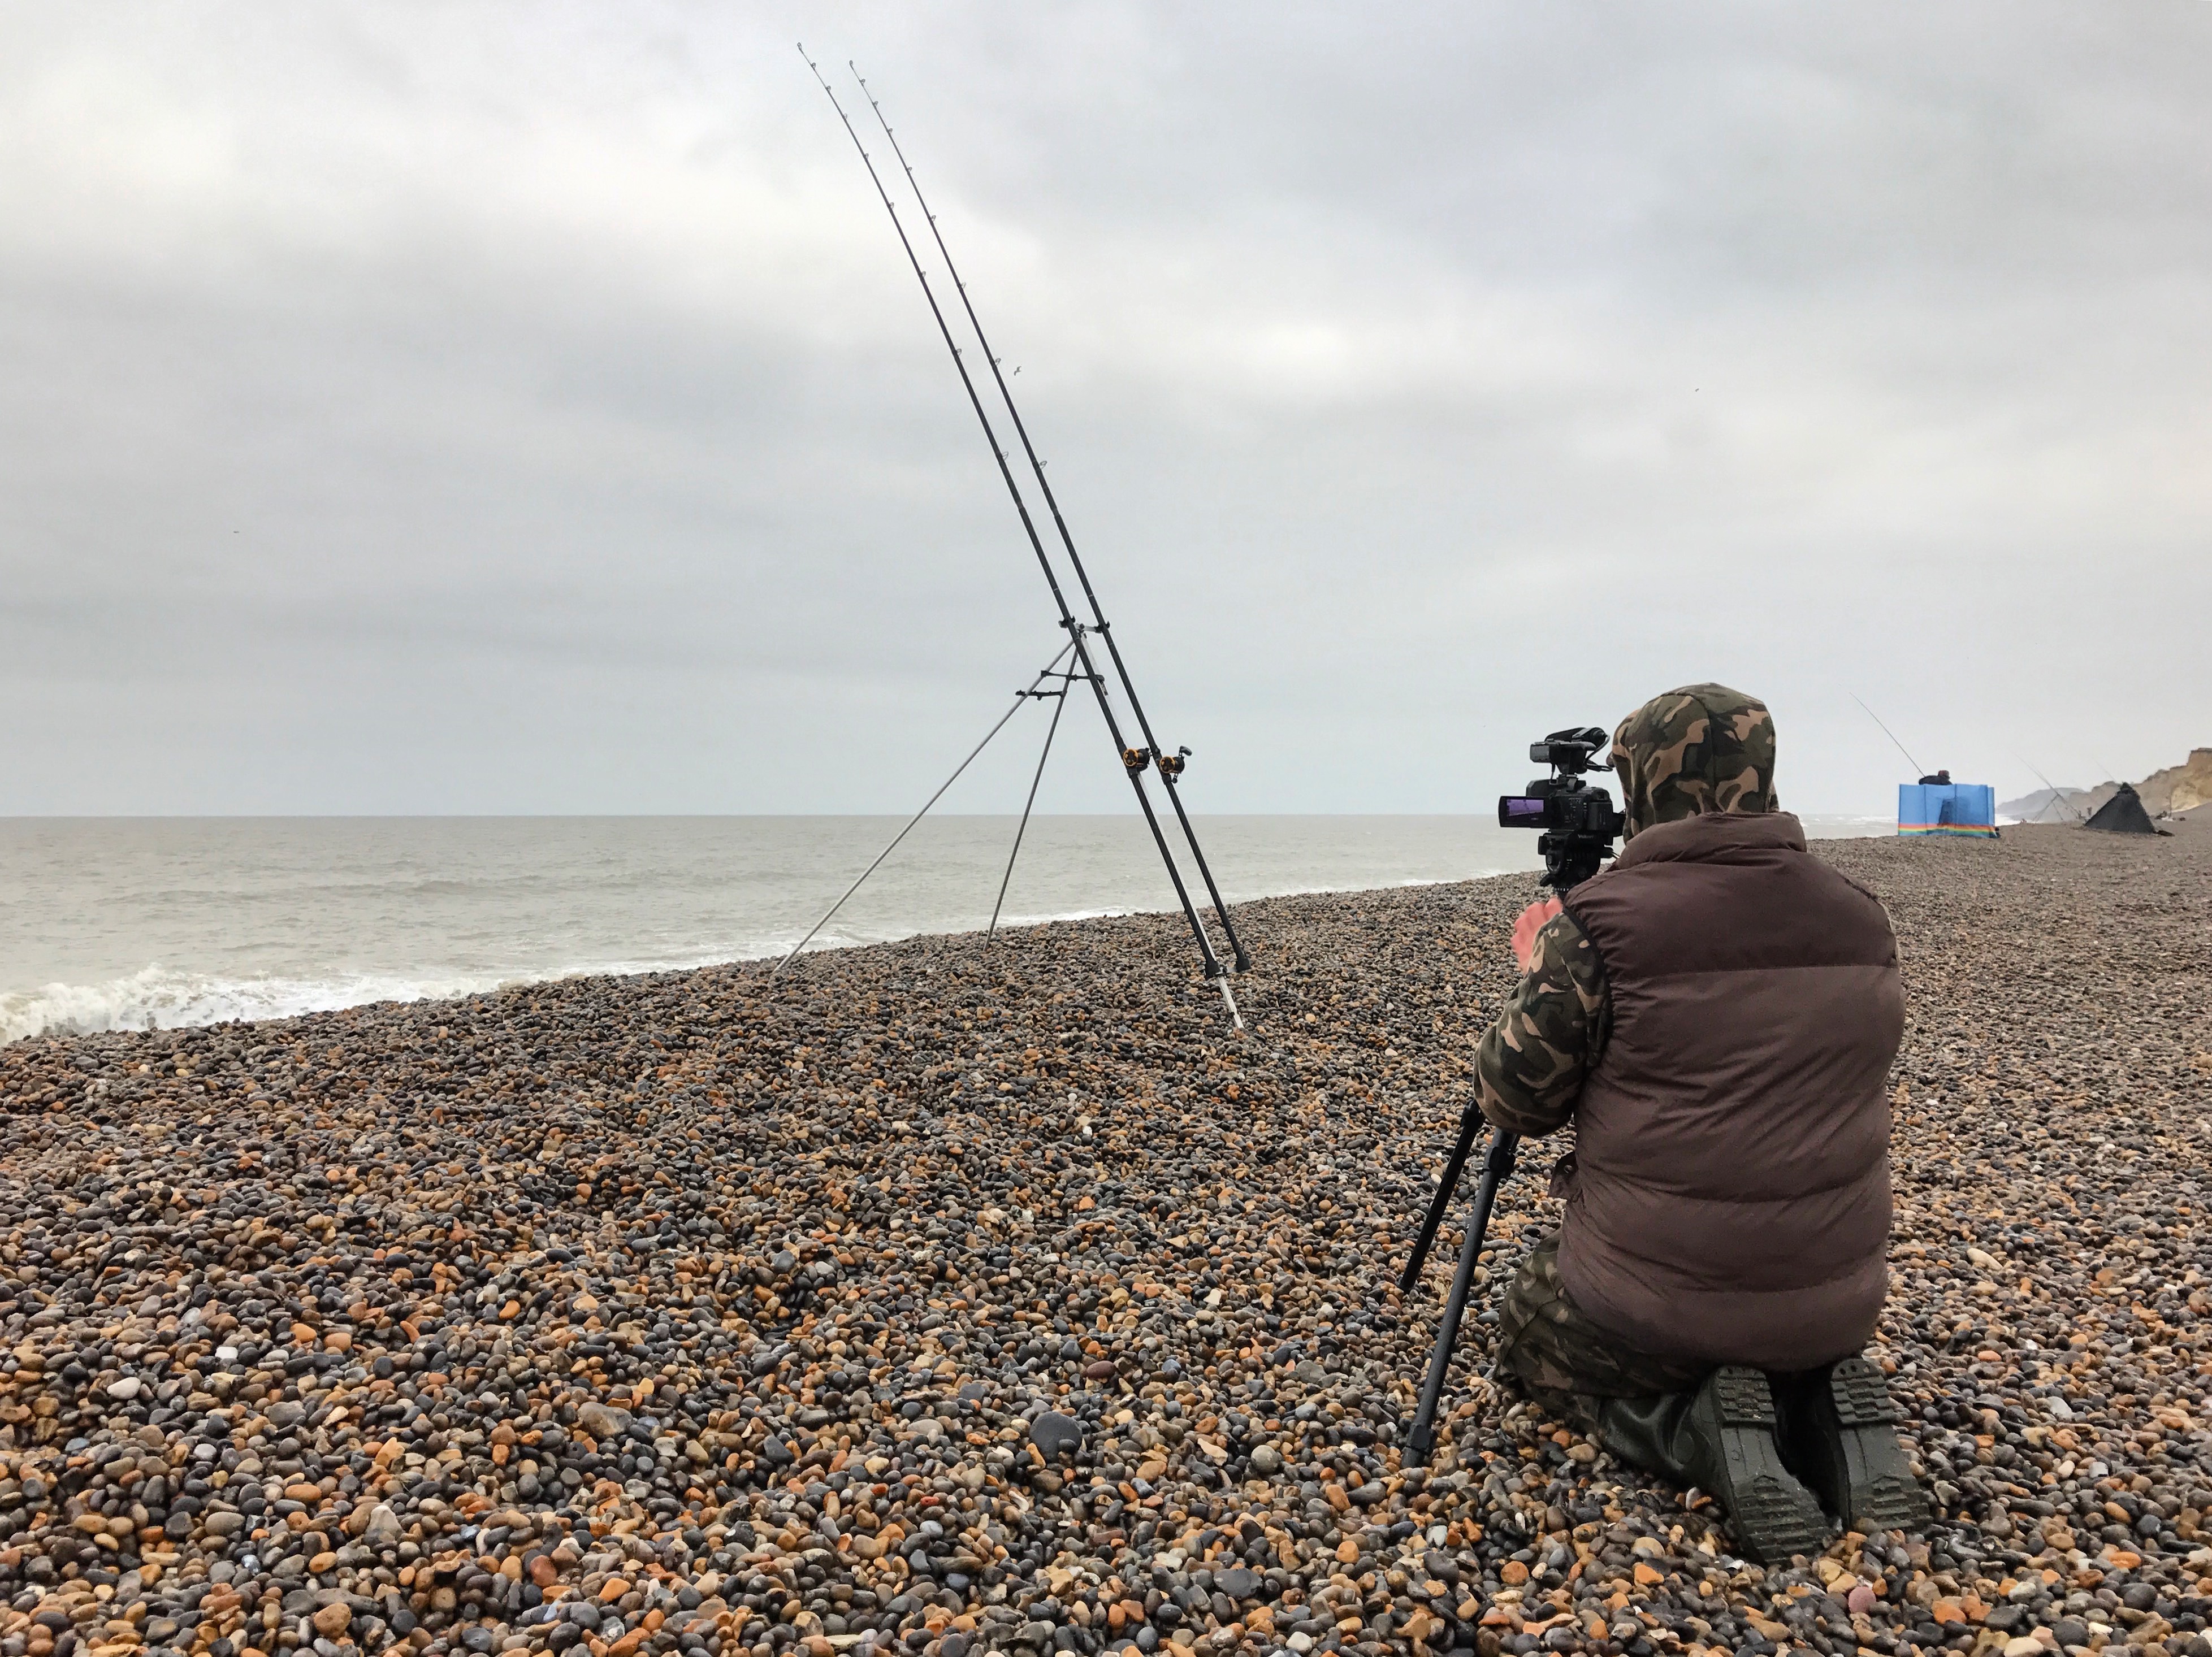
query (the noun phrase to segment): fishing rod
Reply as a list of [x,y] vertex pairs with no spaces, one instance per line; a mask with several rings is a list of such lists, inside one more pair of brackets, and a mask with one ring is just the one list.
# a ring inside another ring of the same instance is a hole
[[2050,810],[2061,801],[2062,792],[2039,769],[2014,750],[2016,758],[2044,783],[2048,797],[2044,805],[2029,822],[2040,822]]
[[1916,778],[1927,774],[1895,735],[1870,707],[1854,693],[1847,693],[1877,725],[1906,758],[1913,768]]
[[1103,641],[1146,746],[1123,750],[1124,765],[1133,771],[1141,770],[1148,761],[1158,768],[1191,853],[1206,885],[1218,920],[1232,950],[1237,972],[1249,970],[1249,956],[1238,937],[1179,794],[1178,781],[1188,750],[1169,756],[1157,741],[1095,591],[1012,393],[1000,357],[992,350],[963,279],[960,277],[934,213],[929,209],[912,166],[903,154],[879,102],[849,59],[848,65],[905,174],[954,285],[1093,618],[1092,628]]
[[[1061,626],[1070,637],[1079,665],[1091,683],[1118,756],[1131,753],[1110,703],[1103,677],[1097,673],[1085,638],[1091,630],[1074,616],[951,327],[901,218],[856,129],[814,61],[804,52],[803,42],[798,49],[854,142],[913,268],[988,445],[1060,614]],[[1243,1026],[1224,968],[1188,894],[1143,782],[1145,766],[1129,766],[1124,759],[1124,768],[1201,955],[1205,976],[1216,982],[1237,1025]]]

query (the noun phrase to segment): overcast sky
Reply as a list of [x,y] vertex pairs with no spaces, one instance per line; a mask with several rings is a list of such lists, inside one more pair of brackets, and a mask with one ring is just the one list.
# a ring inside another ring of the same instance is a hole
[[[1464,811],[1527,780],[1528,738],[1707,677],[1762,694],[1778,717],[1785,805],[1879,815],[1906,766],[1850,698],[1872,702],[1918,759],[2013,792],[2168,765],[2212,737],[2212,4],[1290,5],[415,6],[0,6],[0,812],[900,811],[924,797],[1060,641],[1042,583],[881,204],[793,42],[836,70],[857,57],[906,143],[999,348],[1162,738],[1194,749],[1187,793],[1198,810]],[[1072,709],[1043,806],[1123,810],[1127,789],[1091,707]],[[1018,810],[1041,717],[947,804]]]

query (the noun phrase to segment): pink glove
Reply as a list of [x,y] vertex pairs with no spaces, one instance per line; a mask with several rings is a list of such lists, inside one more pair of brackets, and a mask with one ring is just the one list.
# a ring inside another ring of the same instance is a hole
[[1531,903],[1518,917],[1512,930],[1511,945],[1517,964],[1525,974],[1529,968],[1537,934],[1544,926],[1563,911],[1562,901],[1555,895]]

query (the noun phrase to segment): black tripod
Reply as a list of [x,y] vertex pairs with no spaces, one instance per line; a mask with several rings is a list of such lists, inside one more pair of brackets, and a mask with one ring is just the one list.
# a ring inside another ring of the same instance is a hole
[[[1596,873],[1622,826],[1607,792],[1582,780],[1595,750],[1605,745],[1601,729],[1558,731],[1531,747],[1531,758],[1554,767],[1555,776],[1533,782],[1526,794],[1500,799],[1500,824],[1544,828],[1537,846],[1547,866],[1540,883],[1562,895]],[[1437,1412],[1479,1257],[1499,1188],[1515,1168],[1519,1136],[1499,1127],[1492,1132],[1475,1199],[1403,1459],[1407,1467],[1425,1466],[1433,1448]],[[1399,1284],[1401,1293],[1412,1293],[1485,1120],[1478,1103],[1471,1100],[1463,1111],[1455,1142]]]

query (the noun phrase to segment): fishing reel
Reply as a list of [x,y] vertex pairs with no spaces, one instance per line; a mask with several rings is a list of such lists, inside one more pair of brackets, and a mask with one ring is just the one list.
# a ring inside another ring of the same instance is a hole
[[1553,775],[1533,780],[1522,794],[1501,796],[1498,804],[1499,826],[1541,830],[1537,849],[1547,863],[1540,883],[1563,891],[1595,874],[1601,861],[1610,856],[1626,824],[1607,790],[1584,780],[1583,772],[1610,768],[1594,758],[1610,739],[1601,727],[1583,727],[1558,731],[1530,746],[1531,760],[1552,767]]
[[[1163,778],[1170,780],[1180,775],[1185,768],[1186,759],[1193,751],[1186,746],[1181,748],[1173,755],[1161,754],[1157,756],[1157,763]],[[1126,768],[1133,774],[1142,773],[1155,759],[1153,753],[1146,748],[1130,747],[1123,750],[1122,760]]]

